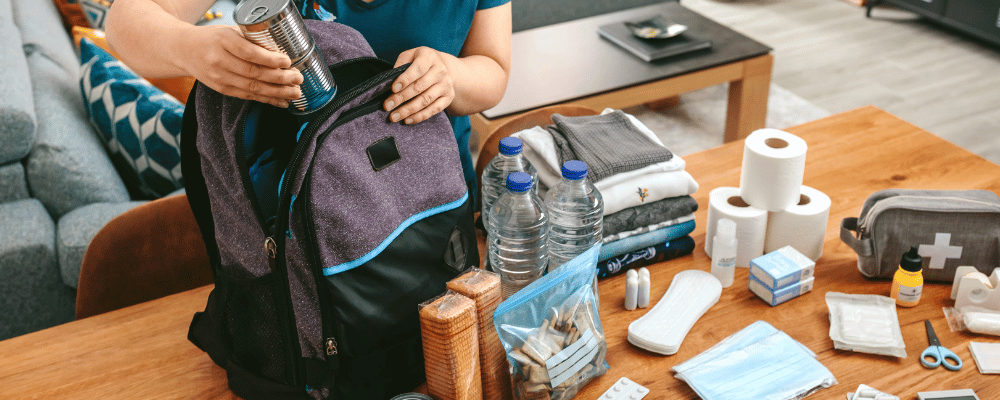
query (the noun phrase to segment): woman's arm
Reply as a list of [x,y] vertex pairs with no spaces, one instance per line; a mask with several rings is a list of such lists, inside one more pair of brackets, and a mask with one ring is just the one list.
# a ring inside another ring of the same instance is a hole
[[498,104],[506,89],[510,66],[511,22],[511,7],[508,3],[500,6],[477,11],[474,16],[470,31],[458,58],[426,47],[414,49],[401,53],[396,63],[397,67],[409,62],[413,63],[396,81],[393,86],[394,95],[390,96],[384,104],[386,110],[391,111],[390,119],[394,121],[402,120],[408,124],[420,122],[443,110],[454,116],[470,114],[488,109]]
[[297,85],[302,82],[302,75],[296,70],[283,70],[291,65],[289,58],[282,53],[269,51],[246,40],[237,28],[229,26],[197,26],[193,24],[214,4],[214,0],[119,0],[112,3],[106,26],[108,43],[128,66],[141,75],[153,78],[192,76],[220,93],[245,99],[259,101],[287,108],[287,100],[297,99],[301,93]]

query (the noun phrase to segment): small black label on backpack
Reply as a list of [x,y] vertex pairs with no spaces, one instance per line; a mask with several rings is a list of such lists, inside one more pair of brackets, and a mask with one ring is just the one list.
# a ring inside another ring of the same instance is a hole
[[393,136],[389,136],[375,142],[375,143],[367,147],[366,151],[372,167],[375,171],[379,171],[402,159]]

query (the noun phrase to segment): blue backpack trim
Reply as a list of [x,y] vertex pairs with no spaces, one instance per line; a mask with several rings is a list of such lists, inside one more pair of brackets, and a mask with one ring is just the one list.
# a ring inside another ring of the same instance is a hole
[[337,265],[323,268],[323,276],[330,276],[350,270],[359,266],[371,260],[379,254],[395,240],[400,233],[413,224],[427,217],[457,208],[466,202],[470,196],[467,190],[462,197],[454,201],[425,210],[410,217],[405,220],[385,239],[375,248],[360,258]]

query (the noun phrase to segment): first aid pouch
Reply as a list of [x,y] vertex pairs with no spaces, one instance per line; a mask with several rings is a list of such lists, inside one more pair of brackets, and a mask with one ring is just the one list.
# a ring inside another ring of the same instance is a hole
[[925,281],[952,282],[958,266],[974,266],[983,273],[988,273],[1000,265],[1000,198],[995,193],[984,190],[931,190],[887,189],[873,193],[867,198],[858,217],[842,219],[840,238],[858,254],[858,269],[868,278],[891,278],[897,269],[902,253],[917,245],[919,253],[923,258],[922,273]]
[[512,392],[515,400],[544,398],[554,400],[571,399],[590,381],[606,372],[610,366],[605,360],[607,348],[599,315],[599,305],[594,295],[597,258],[601,248],[599,244],[517,292],[498,306],[492,318],[511,367]]

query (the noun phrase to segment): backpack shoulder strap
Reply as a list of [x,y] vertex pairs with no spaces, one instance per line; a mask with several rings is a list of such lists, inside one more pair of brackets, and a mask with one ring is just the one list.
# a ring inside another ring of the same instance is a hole
[[215,275],[215,268],[219,263],[219,256],[218,247],[215,239],[214,224],[209,201],[206,183],[202,172],[200,155],[197,148],[198,125],[196,111],[197,90],[200,83],[196,81],[189,94],[183,115],[180,147],[182,174],[184,178],[186,192],[189,204],[197,221],[209,258],[213,276]]

